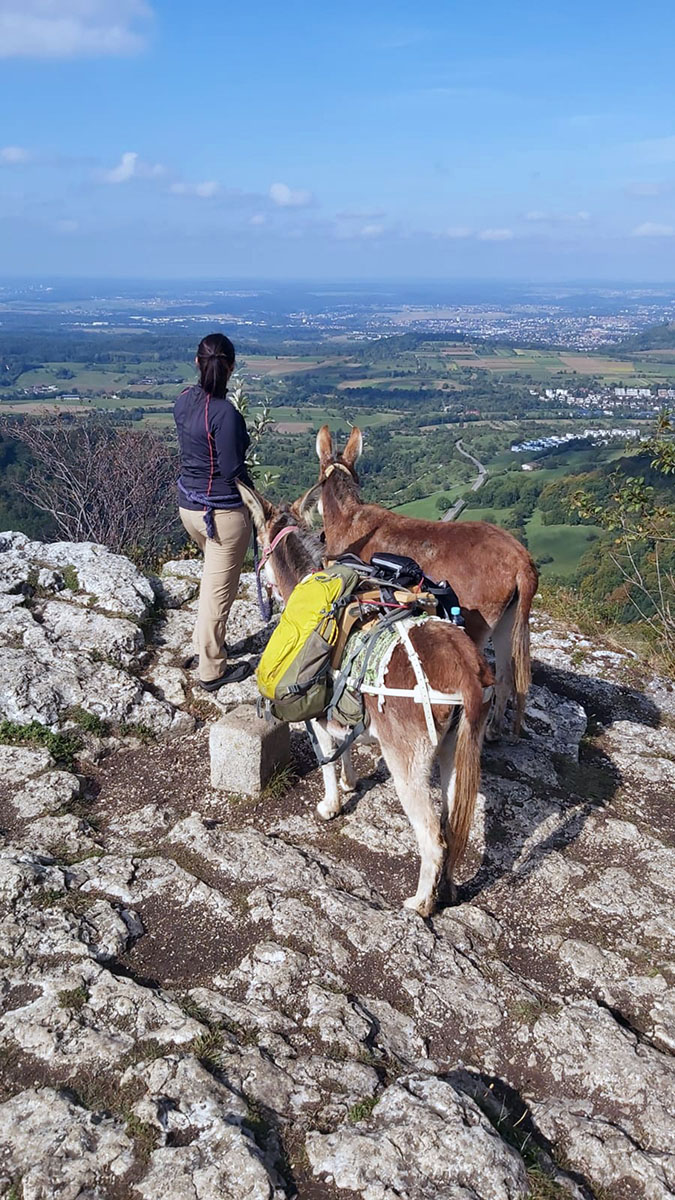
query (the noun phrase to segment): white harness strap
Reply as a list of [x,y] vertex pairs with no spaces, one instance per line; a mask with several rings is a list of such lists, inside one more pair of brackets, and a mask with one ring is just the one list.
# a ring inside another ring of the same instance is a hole
[[[461,693],[444,693],[430,686],[425,674],[418,654],[410,638],[409,629],[421,622],[412,622],[406,618],[391,628],[396,633],[398,641],[405,647],[417,681],[415,688],[391,688],[384,685],[382,681],[387,673],[390,660],[398,642],[393,638],[379,665],[376,684],[369,684],[350,679],[349,684],[357,687],[361,693],[378,697],[378,708],[382,711],[386,696],[412,698],[415,703],[422,704],[430,740],[433,746],[438,746],[438,737],[432,710],[432,705],[462,706],[464,702]],[[483,702],[489,701],[494,693],[494,685],[483,688]],[[435,620],[439,618],[431,617],[427,620]]]
[[417,691],[419,691],[431,744],[435,747],[438,743],[437,731],[435,726],[429,693],[429,686],[419,657],[412,643],[408,630],[401,624],[394,627],[400,640],[405,647],[417,681]]

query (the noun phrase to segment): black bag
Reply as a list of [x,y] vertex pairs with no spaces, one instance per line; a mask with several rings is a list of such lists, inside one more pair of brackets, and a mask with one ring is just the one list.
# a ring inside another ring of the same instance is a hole
[[407,556],[385,553],[376,553],[371,556],[371,565],[376,568],[377,576],[386,580],[389,584],[400,587],[416,587],[422,582],[424,575],[422,569],[416,561]]

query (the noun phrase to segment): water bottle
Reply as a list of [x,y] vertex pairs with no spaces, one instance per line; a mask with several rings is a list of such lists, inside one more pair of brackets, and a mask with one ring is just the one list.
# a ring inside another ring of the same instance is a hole
[[464,620],[461,614],[461,609],[457,606],[453,606],[450,611],[452,623],[456,626],[463,628],[465,624]]

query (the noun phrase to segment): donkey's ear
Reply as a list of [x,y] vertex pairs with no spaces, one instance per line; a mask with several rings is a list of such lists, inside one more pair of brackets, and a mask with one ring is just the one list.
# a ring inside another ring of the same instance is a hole
[[318,433],[316,441],[316,451],[322,469],[335,459],[335,447],[329,426],[326,424],[321,427]]
[[321,494],[321,483],[317,483],[311,488],[301,497],[291,505],[291,512],[297,517],[302,520],[307,520],[312,510],[318,503],[319,498]]
[[274,506],[261,495],[237,478],[235,481],[243,503],[250,512],[257,532],[262,536],[265,532],[267,525],[274,513]]
[[359,457],[361,456],[363,447],[363,439],[362,434],[358,427],[353,427],[342,455],[342,460],[348,468],[352,468]]

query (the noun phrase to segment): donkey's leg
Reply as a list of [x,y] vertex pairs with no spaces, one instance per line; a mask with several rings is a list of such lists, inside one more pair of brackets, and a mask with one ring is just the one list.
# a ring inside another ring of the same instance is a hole
[[352,747],[350,746],[341,757],[341,774],[339,784],[341,790],[345,793],[349,793],[355,790],[358,781],[358,777],[355,771],[352,758]]
[[417,744],[409,745],[392,742],[381,744],[383,756],[390,771],[399,799],[416,835],[421,861],[418,885],[415,895],[404,901],[405,907],[412,909],[424,917],[429,916],[435,908],[438,887],[443,871],[445,855],[445,847],[441,834],[440,822],[431,797],[429,779],[433,757],[433,750],[429,742],[420,740]]
[[495,696],[486,732],[487,741],[497,741],[502,734],[505,710],[508,702],[514,693],[514,680],[512,654],[512,633],[517,611],[515,602],[508,607],[492,630],[491,634],[495,657],[495,673],[496,677]]
[[[340,812],[342,805],[342,800],[338,790],[336,766],[332,763],[321,767],[325,792],[324,799],[317,804],[317,813],[326,820],[330,819]],[[334,747],[333,739],[323,723],[313,720],[311,724],[321,750],[324,755],[331,753]]]

